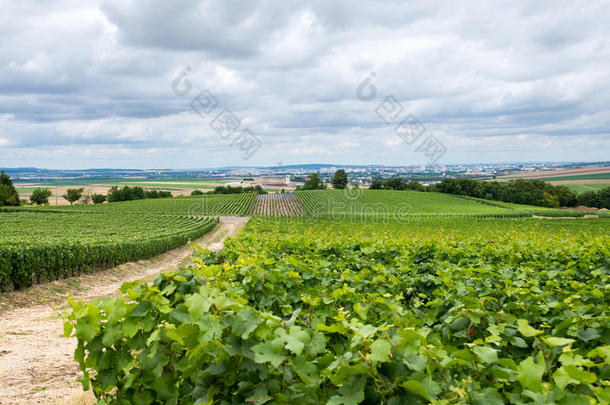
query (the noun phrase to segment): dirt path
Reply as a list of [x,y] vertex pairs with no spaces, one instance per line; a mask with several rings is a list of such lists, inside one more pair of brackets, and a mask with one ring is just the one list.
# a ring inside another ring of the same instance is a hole
[[[97,273],[35,286],[25,291],[0,294],[0,404],[74,404],[93,403],[90,395],[83,393],[77,380],[81,374],[73,358],[76,340],[62,338],[63,327],[61,316],[66,308],[66,297],[70,295],[87,300],[113,295],[124,282],[153,277],[162,271],[175,269],[190,263],[191,247],[183,247],[165,253],[151,260],[129,263]],[[211,232],[194,242],[215,252],[223,248],[225,238],[235,236],[245,224],[245,219],[222,220]]]

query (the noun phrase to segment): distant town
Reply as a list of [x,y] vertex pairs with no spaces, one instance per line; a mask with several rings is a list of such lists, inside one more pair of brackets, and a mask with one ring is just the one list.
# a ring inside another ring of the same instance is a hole
[[252,177],[268,177],[286,179],[286,183],[301,183],[311,172],[317,172],[323,181],[328,182],[337,169],[346,170],[350,184],[367,185],[374,179],[381,178],[401,177],[407,180],[418,181],[424,184],[433,184],[447,178],[495,179],[502,176],[531,172],[549,171],[550,176],[553,171],[594,166],[609,166],[610,162],[533,162],[527,163],[479,164],[385,166],[386,165],[348,165],[314,164],[265,167],[228,167],[186,170],[182,169],[103,169],[59,170],[32,168],[3,168],[14,180],[16,184],[33,182],[49,184],[78,181],[108,181],[120,179],[172,180],[176,179],[189,180],[204,179],[233,180]]

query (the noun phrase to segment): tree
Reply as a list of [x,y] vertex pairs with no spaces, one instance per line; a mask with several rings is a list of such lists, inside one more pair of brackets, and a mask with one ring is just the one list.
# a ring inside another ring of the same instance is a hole
[[335,189],[344,189],[347,187],[348,179],[346,172],[342,169],[338,169],[335,173],[331,181],[332,184]]
[[91,201],[91,196],[88,192],[87,194],[83,194],[82,199],[81,201],[85,204],[89,204]]
[[311,173],[307,179],[306,178],[305,183],[302,189],[305,190],[317,190],[326,189],[326,185],[323,183],[319,177],[318,173]]
[[383,189],[383,181],[380,179],[374,179],[369,187],[369,189],[374,190],[378,190]]
[[200,190],[193,190],[191,194],[191,196],[197,196],[205,194]]
[[49,198],[52,194],[52,192],[47,188],[37,188],[37,189],[33,191],[32,195],[30,197],[30,201],[34,204],[41,205],[45,205],[49,203]]
[[406,184],[403,180],[403,179],[399,177],[394,177],[396,178],[389,178],[385,180],[384,185],[384,189],[397,190],[404,190],[406,186]]
[[5,174],[4,169],[0,173],[0,206],[20,206],[21,202],[19,195],[14,186],[12,181],[9,176]]
[[101,204],[105,202],[106,200],[106,196],[101,194],[97,194],[95,193],[91,195],[91,198],[94,204]]
[[76,189],[67,189],[65,194],[61,196],[70,203],[71,206],[74,202],[79,201],[82,196],[84,189],[85,188],[80,188]]

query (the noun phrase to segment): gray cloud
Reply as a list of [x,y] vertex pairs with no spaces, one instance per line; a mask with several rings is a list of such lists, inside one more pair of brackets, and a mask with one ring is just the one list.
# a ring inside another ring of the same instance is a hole
[[[358,2],[350,1],[294,1],[182,0],[173,2],[101,0],[97,2],[23,0],[3,4],[0,16],[0,160],[5,165],[67,166],[184,167],[242,164],[239,153],[210,129],[209,124],[191,110],[189,104],[201,89],[211,90],[222,108],[230,108],[265,145],[247,164],[275,164],[279,155],[284,163],[316,162],[412,164],[426,161],[394,134],[392,125],[385,125],[374,110],[386,96],[393,96],[447,146],[446,162],[538,160],[606,160],[610,138],[610,7],[609,1],[469,2],[467,7],[462,3],[399,1]],[[373,72],[378,95],[374,102],[364,103],[356,98],[356,86]],[[188,66],[192,92],[181,98],[171,92],[171,81]]]

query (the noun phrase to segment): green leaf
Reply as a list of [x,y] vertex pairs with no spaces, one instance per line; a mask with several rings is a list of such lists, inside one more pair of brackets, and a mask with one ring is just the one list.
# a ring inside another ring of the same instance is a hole
[[105,329],[104,336],[102,342],[106,347],[110,347],[122,338],[121,325],[108,325]]
[[274,398],[269,395],[268,396],[268,391],[266,387],[260,385],[259,384],[254,391],[253,395],[246,399],[247,404],[261,405],[273,399]]
[[211,306],[212,302],[209,296],[204,296],[203,293],[204,290],[202,288],[202,292],[192,295],[185,300],[185,303],[191,316],[196,319],[203,314],[207,313]]
[[574,342],[576,341],[573,339],[557,337],[543,337],[543,339],[550,347],[564,346]]
[[298,355],[302,353],[303,349],[310,338],[308,333],[304,331],[301,327],[297,326],[293,326],[289,328],[289,332],[286,338],[286,348],[292,352]]
[[68,320],[66,320],[63,325],[64,334],[62,335],[65,337],[70,337],[74,328],[72,321]]
[[589,342],[589,341],[597,339],[601,337],[601,334],[600,334],[598,329],[592,328],[588,328],[586,329],[582,329],[578,331],[578,337],[584,341]]
[[543,355],[540,351],[535,362],[533,357],[531,356],[522,361],[517,368],[517,377],[522,386],[526,389],[529,389],[535,392],[540,392],[542,389],[542,377],[545,371],[545,364]]
[[97,321],[87,318],[82,318],[77,321],[76,325],[75,332],[77,338],[82,339],[86,341],[90,341],[94,339],[94,338],[100,331],[100,326]]
[[273,345],[269,342],[263,342],[265,343],[260,343],[252,347],[251,349],[255,354],[255,363],[264,363],[268,362],[272,364],[276,368],[284,361],[285,357],[280,353],[275,352]]
[[524,319],[518,319],[517,322],[518,326],[518,330],[523,336],[528,337],[532,337],[538,335],[542,333],[542,331],[536,329],[529,325],[528,321]]
[[123,336],[124,336],[129,339],[133,338],[139,329],[139,323],[135,320],[131,319],[127,319],[121,323],[121,328]]
[[392,347],[391,343],[384,339],[377,339],[371,346],[371,358],[375,361],[384,362],[388,362]]
[[474,352],[480,360],[484,363],[488,364],[497,362],[498,359],[496,350],[490,347],[482,346],[477,346],[473,348]]
[[109,323],[116,323],[126,315],[127,308],[122,298],[116,298],[118,299],[111,300],[105,305],[104,310],[106,314]]
[[489,387],[479,392],[475,392],[471,394],[472,396],[474,405],[503,405],[506,403],[502,397],[494,388]]
[[343,385],[338,391],[338,395],[333,395],[326,404],[328,405],[351,405],[360,404],[364,399],[364,393],[365,379],[362,377],[357,377],[350,382]]
[[596,375],[593,373],[585,371],[580,368],[573,365],[565,365],[556,370],[553,374],[553,378],[558,386],[563,390],[569,384],[590,384],[594,383],[597,379]]
[[258,318],[256,311],[252,308],[246,308],[238,313],[237,319],[235,321],[232,326],[232,330],[234,334],[241,336],[242,339],[247,339],[250,335],[262,322],[262,320]]
[[425,389],[421,382],[416,380],[409,380],[405,382],[400,385],[407,390],[424,398],[427,400],[431,400],[431,399],[428,393]]

